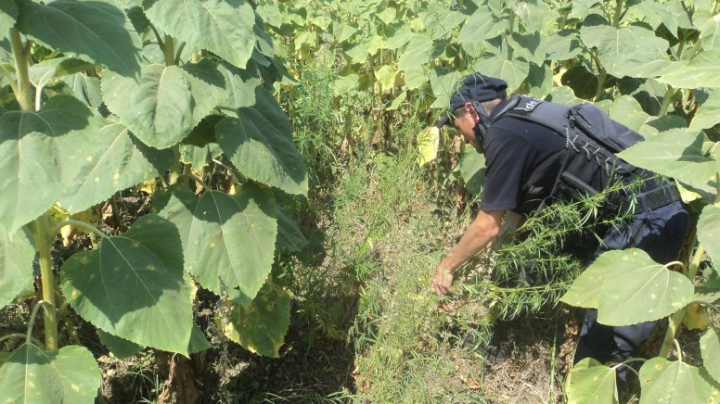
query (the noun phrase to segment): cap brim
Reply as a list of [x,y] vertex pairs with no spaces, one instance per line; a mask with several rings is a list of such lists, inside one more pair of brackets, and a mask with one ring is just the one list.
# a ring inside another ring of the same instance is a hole
[[439,121],[436,126],[439,129],[449,124],[450,124],[450,118],[449,114],[446,113]]

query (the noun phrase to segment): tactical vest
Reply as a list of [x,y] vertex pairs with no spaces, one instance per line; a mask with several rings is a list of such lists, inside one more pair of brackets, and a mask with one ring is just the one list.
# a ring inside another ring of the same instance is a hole
[[[533,171],[520,191],[521,204],[517,209],[519,213],[527,214],[533,210],[540,209],[558,200],[567,200],[600,193],[613,183],[638,175],[650,179],[654,174],[634,167],[614,154],[642,140],[642,136],[619,123],[610,119],[603,111],[591,104],[584,104],[569,106],[547,102],[527,96],[515,95],[492,118],[491,125],[503,118],[513,117],[545,126],[558,135],[565,138],[565,145],[554,152]],[[607,201],[608,205],[620,203],[615,201]]]

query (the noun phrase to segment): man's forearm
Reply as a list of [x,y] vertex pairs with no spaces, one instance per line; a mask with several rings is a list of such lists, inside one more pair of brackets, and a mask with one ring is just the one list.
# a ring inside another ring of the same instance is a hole
[[453,273],[460,267],[471,259],[486,247],[497,237],[501,226],[501,222],[505,212],[503,211],[493,211],[489,212],[481,211],[459,241],[441,263],[442,266]]

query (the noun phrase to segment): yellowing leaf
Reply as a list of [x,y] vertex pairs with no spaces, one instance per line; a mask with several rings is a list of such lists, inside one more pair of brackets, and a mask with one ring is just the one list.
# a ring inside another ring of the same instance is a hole
[[376,78],[382,86],[383,90],[390,89],[394,87],[395,79],[398,72],[396,68],[386,65],[379,68],[374,71]]
[[439,145],[439,129],[434,126],[422,130],[417,138],[418,142],[418,164],[421,166],[434,160],[437,156]]
[[685,317],[683,319],[683,325],[690,330],[701,329],[705,329],[709,324],[709,315],[706,307],[698,304],[692,304],[688,306]]

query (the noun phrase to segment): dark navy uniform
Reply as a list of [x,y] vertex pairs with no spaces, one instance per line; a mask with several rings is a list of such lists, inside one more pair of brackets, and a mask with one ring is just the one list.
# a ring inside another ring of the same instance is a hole
[[[609,186],[610,180],[599,164],[586,158],[583,152],[568,143],[567,139],[545,126],[511,116],[490,116],[492,123],[487,130],[485,138],[486,173],[481,206],[484,211],[510,210],[526,215],[548,201],[562,173],[569,172],[591,188],[601,191]],[[617,228],[609,228],[603,236],[603,242],[588,259],[588,264],[605,251],[635,247],[644,250],[656,261],[663,264],[676,260],[682,247],[690,217],[678,199],[660,205],[647,203],[642,195],[637,202],[639,206],[631,220]],[[575,358],[576,362],[586,357],[592,357],[602,362],[610,361],[618,363],[637,355],[639,347],[655,328],[655,322],[623,327],[610,327],[596,323],[597,313],[591,309],[585,320]],[[649,194],[662,185],[659,180],[649,180],[636,192],[640,195]],[[494,114],[503,110],[508,100],[494,108]]]

